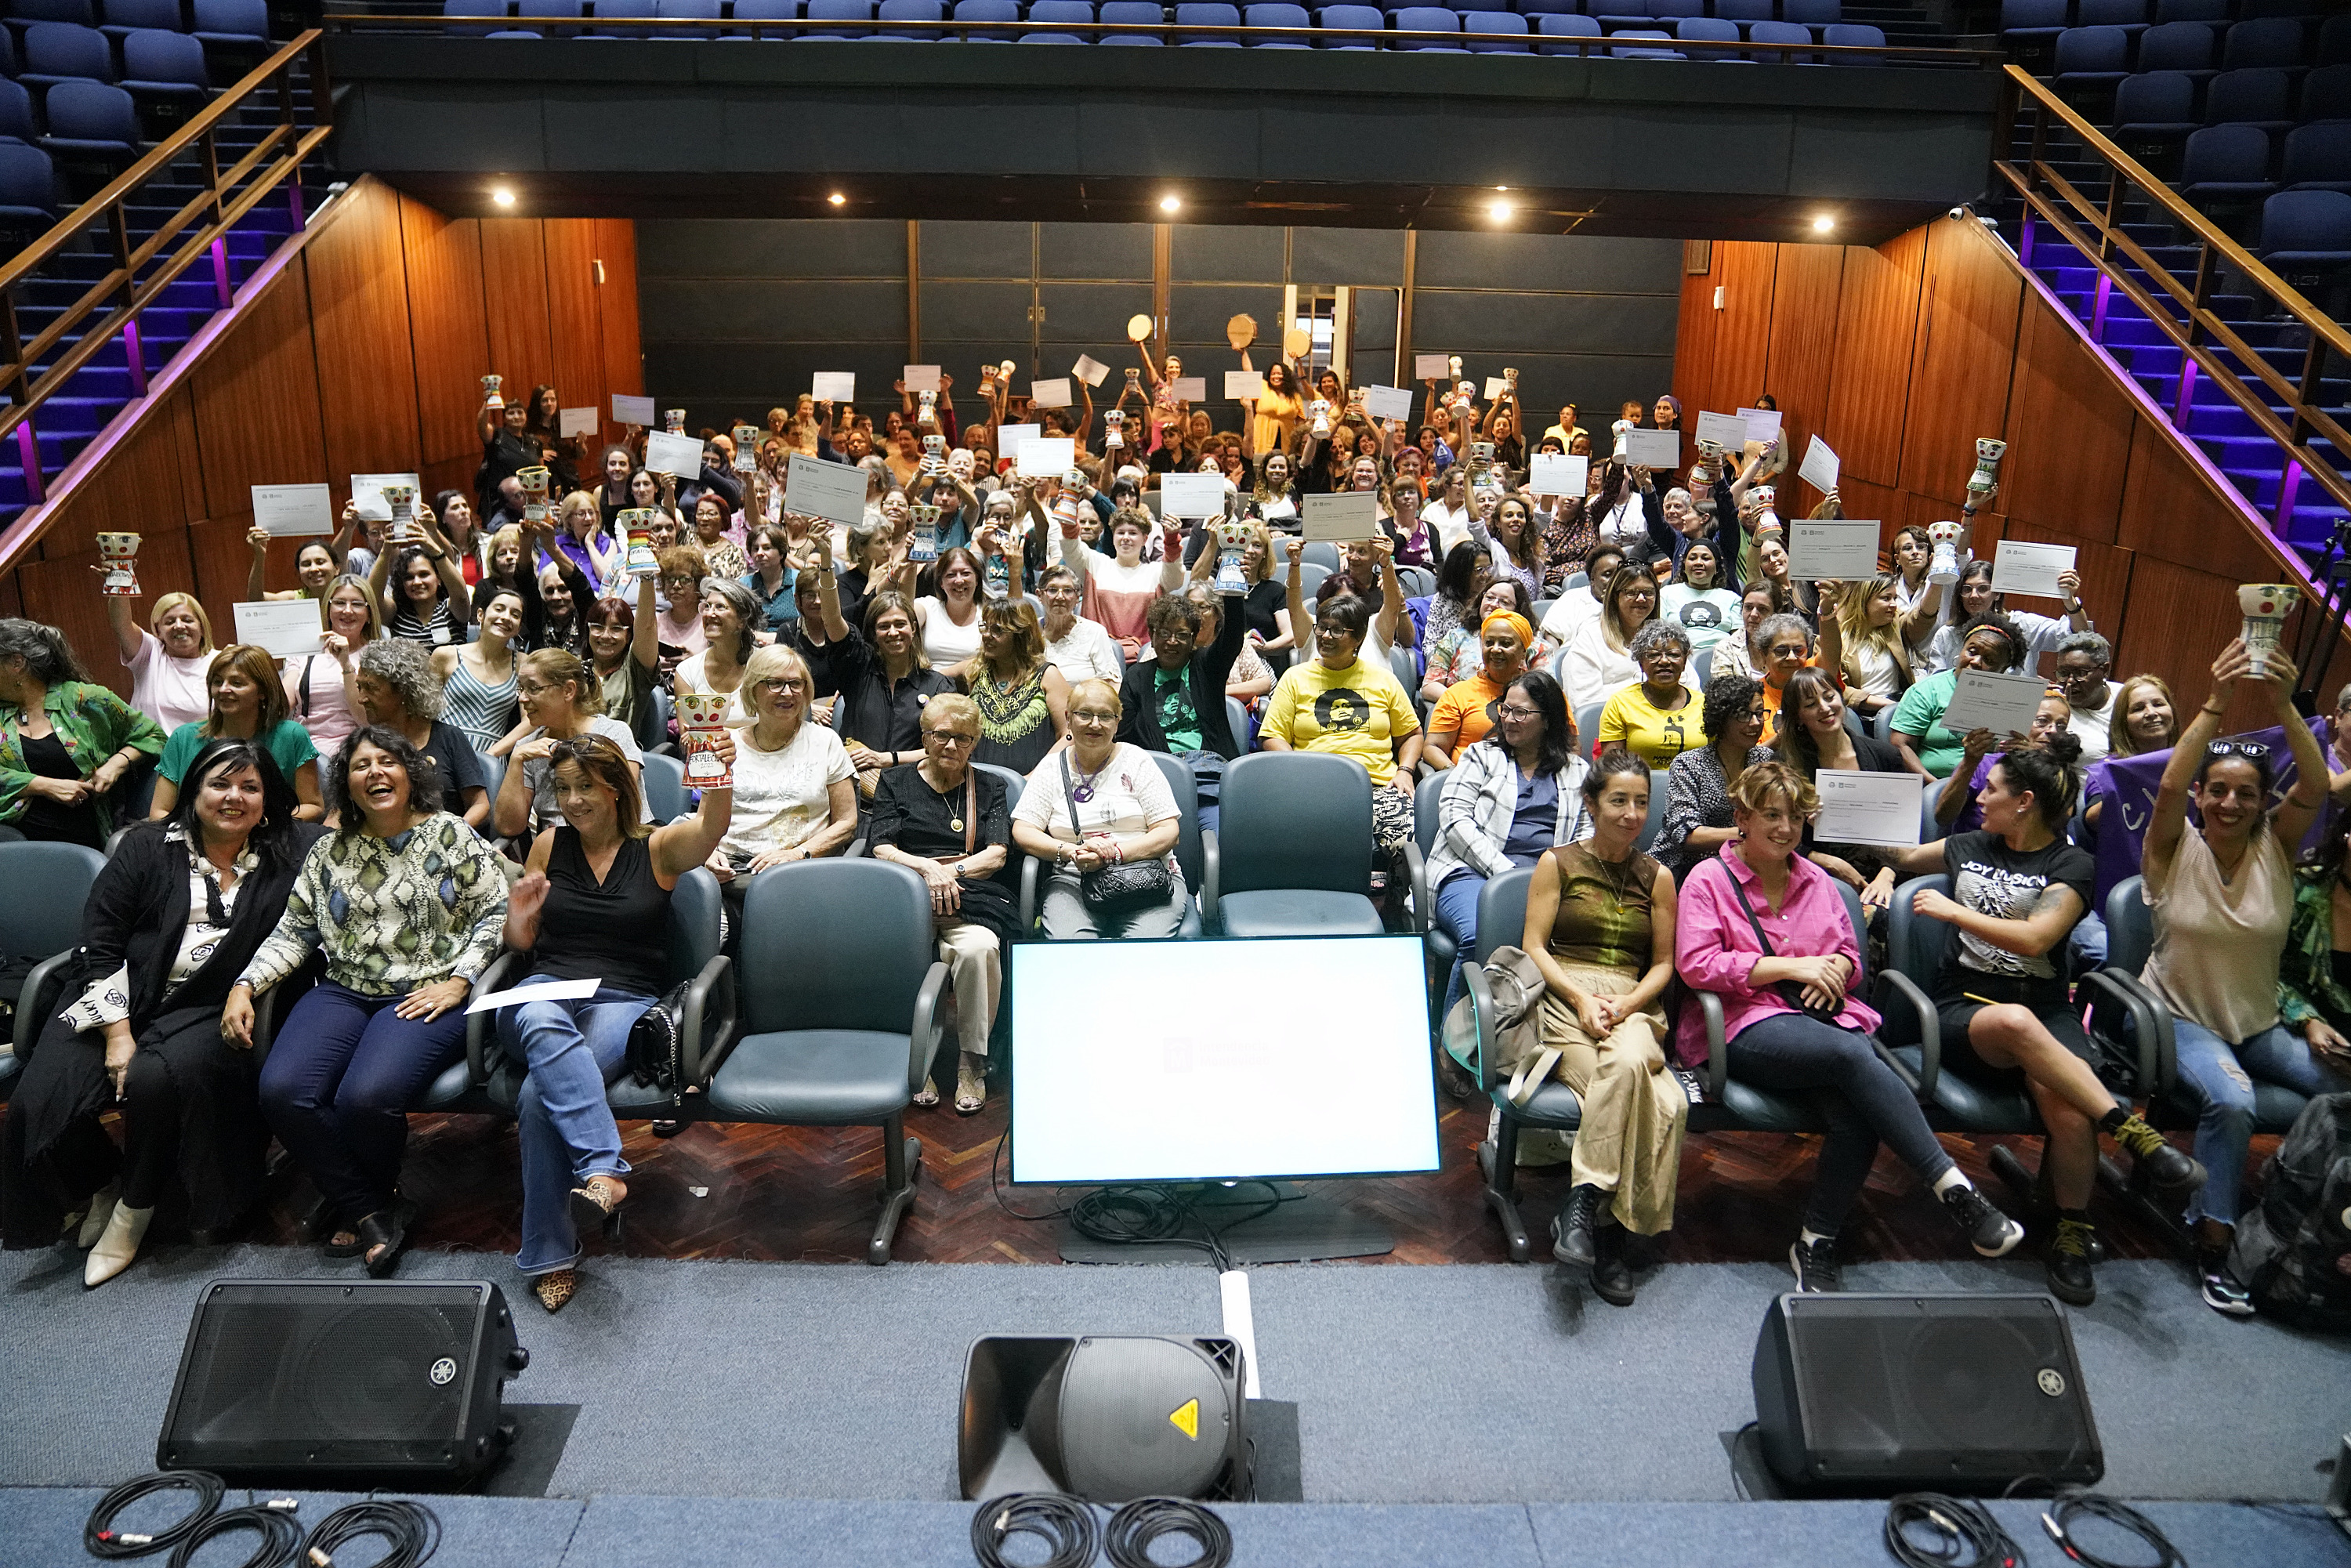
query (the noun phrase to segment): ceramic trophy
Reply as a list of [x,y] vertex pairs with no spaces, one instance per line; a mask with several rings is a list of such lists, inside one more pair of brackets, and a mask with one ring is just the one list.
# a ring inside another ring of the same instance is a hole
[[926,476],[935,476],[946,469],[946,453],[944,436],[935,430],[925,434],[921,439],[924,454],[921,463],[921,472]]
[[1124,385],[1123,395],[1141,396],[1140,371],[1138,368],[1128,367],[1123,369]]
[[1060,487],[1050,507],[1050,514],[1057,527],[1065,537],[1077,532],[1080,519],[1079,493],[1084,483],[1083,474],[1071,469],[1061,476]]
[[1486,441],[1474,441],[1468,446],[1468,472],[1474,482],[1493,470],[1496,448],[1494,443]]
[[480,378],[484,397],[484,406],[490,409],[503,410],[506,405],[502,394],[502,375],[486,374]]
[[1961,574],[1955,549],[1962,528],[1958,522],[1946,519],[1929,524],[1927,531],[1933,549],[1927,580],[1931,584],[1953,585]]
[[685,409],[672,409],[664,411],[664,429],[667,434],[681,434],[684,433]]
[[386,531],[387,539],[396,547],[415,542],[413,508],[417,492],[414,486],[403,485],[384,486],[381,493],[390,509],[391,517]]
[[1126,413],[1121,409],[1113,409],[1104,413],[1104,446],[1106,451],[1115,451],[1124,448],[1123,431],[1126,420]]
[[1463,372],[1463,361],[1459,355],[1450,355],[1447,361],[1449,378],[1458,381],[1461,379]]
[[542,523],[547,517],[548,499],[552,479],[551,472],[546,466],[531,466],[518,469],[514,476],[523,495],[525,522],[533,525]]
[[757,469],[760,431],[756,427],[746,424],[737,424],[731,430],[734,448],[733,467],[738,472],[748,473]]
[[2252,657],[2251,674],[2257,679],[2266,679],[2268,658],[2277,648],[2283,622],[2299,602],[2300,591],[2294,585],[2273,583],[2241,585],[2237,592],[2243,618],[2241,637]]
[[700,789],[731,788],[731,770],[715,753],[716,742],[726,731],[727,713],[735,699],[731,694],[679,692],[674,698],[685,759],[685,782],[690,789]]
[[926,390],[918,393],[918,409],[917,421],[921,426],[931,429],[936,429],[939,423],[936,408],[938,394],[935,390]]
[[1332,433],[1331,415],[1332,410],[1328,401],[1319,397],[1311,401],[1311,434],[1317,437],[1328,437]]
[[133,560],[141,538],[141,534],[131,532],[100,532],[96,538],[101,561],[106,570],[101,584],[101,593],[110,596],[136,597],[141,592],[133,570]]
[[651,525],[656,514],[653,508],[633,507],[620,510],[615,521],[625,548],[625,572],[632,580],[657,577],[659,569],[652,541]]
[[2008,444],[2004,441],[1992,438],[1979,438],[1975,443],[1977,465],[1967,484],[1967,509],[1973,512],[1989,501],[1997,487],[1998,475]]
[[1242,570],[1243,556],[1250,537],[1250,527],[1247,522],[1228,519],[1220,519],[1211,526],[1218,555],[1218,562],[1214,580],[1215,591],[1222,595],[1247,595],[1251,588]]
[[1753,537],[1760,541],[1768,538],[1784,538],[1784,524],[1776,511],[1776,491],[1774,486],[1763,486],[1750,489],[1742,514]]
[[909,559],[919,564],[935,561],[938,555],[938,522],[941,511],[935,504],[918,503],[910,507],[912,528]]

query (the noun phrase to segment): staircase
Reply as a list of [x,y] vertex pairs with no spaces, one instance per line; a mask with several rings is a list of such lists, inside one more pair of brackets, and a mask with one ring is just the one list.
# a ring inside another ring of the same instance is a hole
[[[327,175],[315,160],[304,166],[299,185],[289,181],[270,193],[140,313],[129,331],[119,333],[0,444],[0,531],[39,499],[54,498],[57,477],[174,359],[327,197]],[[13,291],[20,341],[33,341],[113,268],[113,246],[100,217]],[[123,209],[132,251],[208,187],[201,147],[193,145],[132,194]],[[274,92],[257,92],[216,133],[218,164],[225,172],[279,121]],[[138,274],[152,277],[204,222],[201,215]],[[80,340],[69,332],[30,367],[35,375],[49,368]],[[296,123],[310,124],[308,87],[297,85]],[[93,193],[104,181],[91,174],[81,193]],[[104,320],[104,306],[89,320]]]

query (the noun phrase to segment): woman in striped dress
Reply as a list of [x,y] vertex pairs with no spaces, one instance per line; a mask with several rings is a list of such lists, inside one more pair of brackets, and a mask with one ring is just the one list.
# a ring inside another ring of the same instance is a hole
[[516,726],[517,715],[517,674],[513,641],[523,627],[523,600],[515,591],[497,589],[482,609],[480,639],[475,643],[438,647],[433,654],[433,671],[444,680],[444,718],[463,731],[476,752],[486,755]]

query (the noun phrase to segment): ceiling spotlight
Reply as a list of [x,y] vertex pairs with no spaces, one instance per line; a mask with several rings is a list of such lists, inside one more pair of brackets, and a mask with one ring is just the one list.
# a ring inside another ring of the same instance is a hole
[[1833,215],[1826,214],[1820,214],[1813,218],[1812,225],[1813,232],[1826,234],[1834,229],[1835,221]]
[[1513,210],[1510,204],[1506,202],[1495,202],[1489,208],[1490,218],[1497,223],[1508,222],[1513,216]]
[[1507,193],[1510,188],[1506,185],[1497,185],[1494,189],[1499,193]]
[[1179,197],[1172,193],[1163,197],[1158,204],[1159,209],[1165,213],[1172,214],[1180,210],[1182,204]]
[[827,198],[830,204],[837,207],[845,204],[846,197],[842,193],[833,192]]
[[491,195],[494,204],[502,208],[510,208],[516,204],[516,193],[509,188],[501,186],[493,189]]

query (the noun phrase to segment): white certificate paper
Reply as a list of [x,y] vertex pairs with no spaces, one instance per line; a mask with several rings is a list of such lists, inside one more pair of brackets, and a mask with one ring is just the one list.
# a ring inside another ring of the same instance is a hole
[[1841,460],[1820,436],[1814,435],[1811,441],[1799,469],[1799,477],[1824,494],[1836,488],[1841,467]]
[[1631,465],[1646,467],[1657,472],[1670,472],[1678,467],[1681,447],[1680,432],[1636,429],[1626,433],[1625,459]]
[[1422,381],[1449,379],[1449,355],[1441,353],[1416,353],[1414,358],[1414,374],[1416,379]]
[[2004,540],[1997,544],[1991,586],[1995,591],[2063,600],[2064,591],[2057,580],[2061,573],[2074,570],[2077,553],[2075,547]]
[[1065,437],[1050,438],[1038,437],[1023,441],[1013,452],[1017,474],[1021,476],[1059,478],[1069,470],[1074,461],[1074,439]]
[[862,468],[795,454],[789,460],[787,476],[787,503],[789,510],[851,528],[862,521],[867,479]]
[[653,398],[613,394],[611,401],[612,417],[615,423],[648,429],[656,423],[655,403]]
[[1749,423],[1740,416],[1702,412],[1698,416],[1696,434],[1698,440],[1715,442],[1727,451],[1740,450],[1748,439]]
[[855,395],[855,376],[853,372],[813,372],[811,394],[818,402],[853,402]]
[[1531,460],[1530,489],[1537,496],[1581,497],[1586,493],[1590,459],[1584,456],[1538,453]]
[[421,481],[416,474],[398,474],[351,475],[350,479],[352,499],[357,505],[359,516],[369,519],[389,521],[392,516],[390,505],[383,497],[382,491],[385,486],[404,485],[422,493]]
[[1089,356],[1081,355],[1071,369],[1071,373],[1091,387],[1100,387],[1109,373],[1109,367]]
[[1954,696],[1940,722],[1942,728],[1962,736],[1978,727],[1989,728],[1997,738],[2029,731],[2048,683],[2037,675],[1994,674],[1964,669],[1959,673]]
[[307,599],[272,601],[239,601],[233,606],[236,642],[260,647],[277,658],[288,658],[319,652],[323,632],[318,601]]
[[1820,768],[1814,779],[1822,807],[1815,823],[1815,838],[1824,843],[1858,843],[1885,846],[1914,846],[1920,842],[1922,788],[1917,776],[1907,772],[1885,773]]
[[999,458],[1014,457],[1023,443],[1040,437],[1042,432],[1042,425],[1032,423],[1001,425],[997,432],[998,444],[997,454]]
[[1782,434],[1782,418],[1780,411],[1741,407],[1737,413],[1745,423],[1744,441],[1758,443],[1767,443]]
[[909,365],[903,366],[902,378],[906,392],[917,394],[925,391],[936,392],[940,389],[940,367],[936,365]]
[[601,425],[598,411],[592,406],[579,408],[563,408],[559,410],[559,436],[592,435],[599,433]]
[[498,1009],[535,1000],[584,999],[596,994],[601,987],[601,979],[592,977],[581,980],[542,982],[482,995],[472,1000],[465,1010],[468,1015]]
[[1308,541],[1339,542],[1371,539],[1378,533],[1375,494],[1369,491],[1353,491],[1328,495],[1315,495],[1305,497],[1301,523],[1301,537]]
[[1221,475],[1189,473],[1169,473],[1161,478],[1161,512],[1163,517],[1196,519],[1222,517],[1225,513],[1225,480]]
[[653,474],[667,474],[689,479],[698,476],[702,469],[703,444],[696,436],[652,432],[647,434],[645,465]]
[[283,486],[251,486],[254,523],[278,537],[331,535],[335,526],[329,486],[324,484]]
[[1207,379],[1202,376],[1176,378],[1173,383],[1173,395],[1180,402],[1197,403],[1207,400]]
[[1880,523],[1873,519],[1798,519],[1786,523],[1791,577],[1813,581],[1825,578],[1859,582],[1874,576],[1877,570]]
[[1414,394],[1409,390],[1378,386],[1364,388],[1364,407],[1373,419],[1406,422],[1410,420]]
[[1264,396],[1265,382],[1262,373],[1252,370],[1236,370],[1224,372],[1224,396],[1229,400],[1254,400]]
[[1483,395],[1489,402],[1497,399],[1510,387],[1506,377],[1499,376],[1489,376],[1484,383]]
[[1074,401],[1071,378],[1032,381],[1030,399],[1033,405],[1041,408],[1063,408],[1071,406]]

